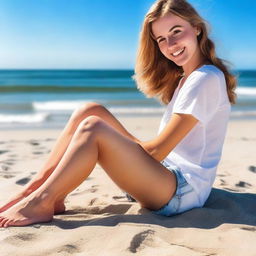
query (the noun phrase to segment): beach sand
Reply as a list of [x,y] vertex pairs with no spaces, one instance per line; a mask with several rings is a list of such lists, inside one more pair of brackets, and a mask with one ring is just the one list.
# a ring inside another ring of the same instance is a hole
[[[111,180],[98,165],[89,178],[67,197],[66,204],[67,210],[65,214],[54,216],[53,222],[20,227],[0,228],[0,256],[6,256],[65,255],[134,255],[161,255],[203,256],[210,255],[227,256],[256,255],[256,155],[255,151],[256,141],[256,121],[230,121],[223,151],[222,159],[219,165],[216,180],[211,194],[204,208],[195,209],[173,217],[166,217],[154,215],[149,211],[140,207],[137,203],[127,201],[123,193]],[[0,131],[0,205],[7,198],[16,192],[33,177],[45,160],[60,131],[61,130],[36,130]],[[157,131],[160,118],[156,117],[128,117],[119,119],[130,132],[142,140],[148,140],[154,137]]]

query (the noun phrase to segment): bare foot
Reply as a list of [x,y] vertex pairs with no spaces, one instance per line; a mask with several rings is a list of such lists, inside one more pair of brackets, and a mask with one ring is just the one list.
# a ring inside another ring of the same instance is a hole
[[22,193],[20,193],[15,196],[11,198],[6,202],[8,203],[3,203],[5,204],[1,207],[0,208],[0,213],[1,213],[7,210],[20,201],[24,198],[24,194],[23,196]]
[[[5,203],[0,209],[0,213],[1,213],[7,210],[13,206],[14,205],[21,201],[21,200],[25,198],[25,197],[20,195],[20,196],[13,197],[13,199],[8,200],[8,203]],[[66,208],[64,202],[64,198],[63,200],[56,202],[55,203],[54,210],[54,214],[60,214],[65,212]]]
[[7,210],[28,196],[40,187],[39,185],[40,185],[39,183],[35,183],[35,185],[30,185],[30,188],[28,189],[24,188],[14,196],[13,196],[8,200],[4,204],[4,205],[0,207],[0,213],[1,213]]
[[[1,207],[0,208],[0,213],[4,212],[10,208],[14,205],[21,201],[23,199],[30,195],[28,193],[25,197],[23,193],[20,193],[15,196],[11,198]],[[64,203],[64,199],[60,200],[55,202],[54,210],[54,214],[60,214],[65,212],[66,208]],[[33,192],[32,190],[31,194]]]
[[44,195],[37,195],[33,193],[15,205],[4,212],[0,214],[0,227],[19,226],[24,226],[36,223],[48,222],[52,220],[54,212],[54,202],[52,202]]

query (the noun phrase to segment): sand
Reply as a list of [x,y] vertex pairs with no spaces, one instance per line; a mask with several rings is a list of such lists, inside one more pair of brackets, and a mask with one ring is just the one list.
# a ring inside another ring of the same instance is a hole
[[[69,195],[66,201],[67,210],[65,214],[54,216],[54,220],[50,223],[36,224],[25,227],[18,227],[0,228],[0,256],[65,255],[145,255],[205,256],[210,255],[227,256],[256,255],[256,132],[256,121],[242,120],[244,121],[230,121],[224,146],[222,159],[219,165],[216,180],[211,194],[204,208],[195,209],[173,217],[166,217],[154,215],[149,211],[140,207],[137,203],[127,201],[123,193],[112,181],[98,165],[88,179]],[[7,198],[22,188],[34,175],[45,160],[60,131],[61,130],[36,130],[0,131],[0,205]],[[156,117],[130,117],[120,119],[130,132],[143,140],[149,140],[155,136],[160,118]]]

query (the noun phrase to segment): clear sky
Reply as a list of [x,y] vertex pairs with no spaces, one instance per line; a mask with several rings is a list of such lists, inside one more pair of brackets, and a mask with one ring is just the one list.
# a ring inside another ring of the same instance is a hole
[[[134,67],[139,32],[143,17],[154,0],[0,0],[0,68],[79,68],[122,69]],[[215,41],[219,57],[229,60],[236,69],[256,69],[256,0],[188,0],[211,25],[211,38]]]

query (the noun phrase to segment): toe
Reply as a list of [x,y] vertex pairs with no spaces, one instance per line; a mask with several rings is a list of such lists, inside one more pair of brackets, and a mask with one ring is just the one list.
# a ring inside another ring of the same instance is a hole
[[0,221],[0,227],[2,227],[2,224],[5,219],[5,218],[2,217]]
[[3,220],[2,219],[1,226],[2,227],[4,227],[5,223],[9,220],[7,218]]
[[13,221],[11,220],[9,220],[6,222],[5,223],[3,226],[5,228],[9,227]]

